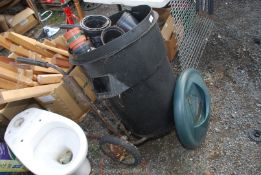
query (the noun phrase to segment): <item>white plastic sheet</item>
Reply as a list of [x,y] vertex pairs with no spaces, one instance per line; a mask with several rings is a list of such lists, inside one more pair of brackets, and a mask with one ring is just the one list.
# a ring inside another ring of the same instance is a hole
[[119,4],[129,6],[146,5],[148,5],[154,8],[160,8],[166,6],[167,4],[170,0],[143,0],[145,1],[139,0],[84,0],[84,2],[94,3],[109,4]]

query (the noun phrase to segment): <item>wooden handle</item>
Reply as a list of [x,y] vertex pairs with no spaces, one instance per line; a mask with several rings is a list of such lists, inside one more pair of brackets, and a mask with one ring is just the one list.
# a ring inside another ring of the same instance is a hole
[[82,9],[78,0],[74,0],[74,3],[78,14],[81,21],[84,17],[84,13]]

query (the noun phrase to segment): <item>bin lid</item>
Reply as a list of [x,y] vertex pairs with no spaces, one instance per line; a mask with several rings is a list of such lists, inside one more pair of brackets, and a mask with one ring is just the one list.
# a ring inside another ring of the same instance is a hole
[[188,69],[182,72],[177,81],[175,90],[174,95],[174,118],[176,131],[178,136],[181,143],[184,147],[189,149],[193,149],[197,147],[204,141],[208,128],[209,121],[210,115],[210,96],[206,85],[202,77],[198,71],[194,69]]

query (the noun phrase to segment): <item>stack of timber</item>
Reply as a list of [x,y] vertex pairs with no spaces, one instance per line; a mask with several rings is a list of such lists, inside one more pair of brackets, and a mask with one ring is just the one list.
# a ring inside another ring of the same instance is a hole
[[45,39],[42,43],[36,40],[13,32],[7,32],[0,36],[0,45],[11,52],[11,53],[8,57],[0,56],[0,89],[2,89],[0,92],[0,104],[3,104],[24,99],[46,95],[50,93],[59,86],[62,80],[63,76],[59,72],[54,69],[50,68],[45,68],[37,66],[32,66],[18,63],[16,60],[17,57],[23,57],[48,62],[56,65],[64,69],[65,71],[70,68],[70,64],[68,59],[69,55],[67,45],[62,35],[51,41]]

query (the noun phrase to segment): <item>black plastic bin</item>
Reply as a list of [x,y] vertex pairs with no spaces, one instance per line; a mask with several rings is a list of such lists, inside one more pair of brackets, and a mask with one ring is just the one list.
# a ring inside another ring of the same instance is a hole
[[[164,44],[159,28],[157,24],[158,14],[152,10],[149,6],[142,5],[142,6],[133,7],[129,12],[140,22],[135,28],[112,41],[90,52],[80,55],[74,56],[70,61],[76,65],[80,65],[83,69],[93,81],[94,87],[98,98],[108,98],[120,116],[122,121],[129,130],[136,135],[140,136],[153,137],[164,134],[169,131],[173,127],[172,100],[174,87],[176,78],[172,73],[170,65],[168,61]],[[110,17],[113,26],[117,21],[121,17],[122,11]]]

